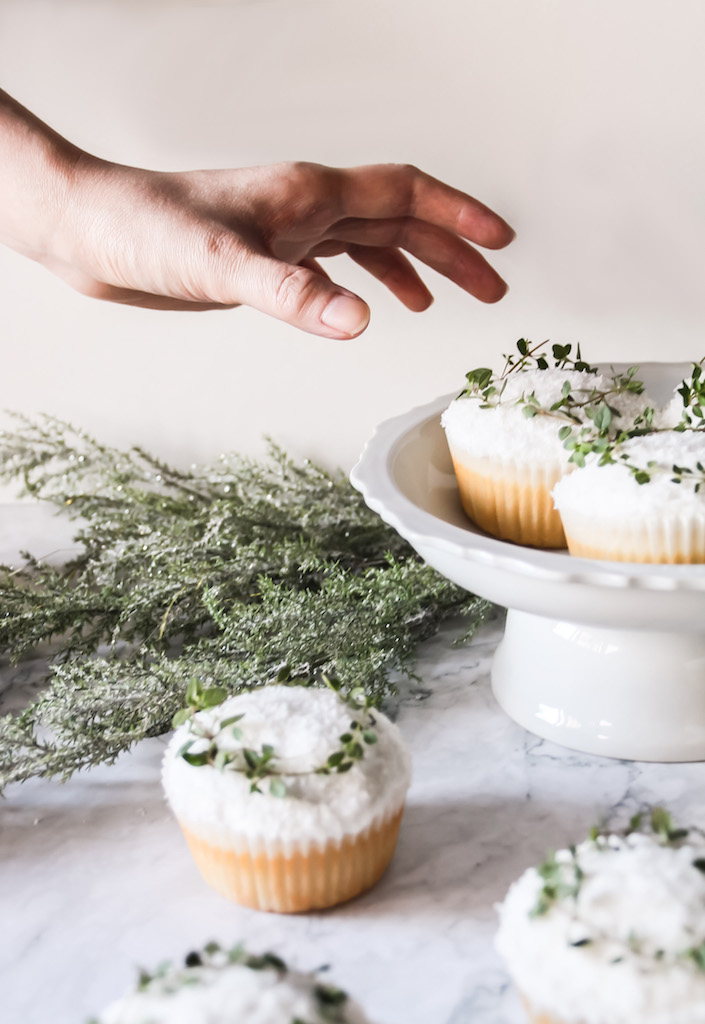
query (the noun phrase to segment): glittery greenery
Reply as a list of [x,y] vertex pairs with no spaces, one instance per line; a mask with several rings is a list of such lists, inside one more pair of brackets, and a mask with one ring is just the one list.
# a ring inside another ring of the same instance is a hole
[[67,777],[82,767],[113,760],[136,741],[168,731],[192,678],[230,694],[273,678],[284,664],[298,677],[323,672],[338,679],[346,693],[359,686],[376,705],[393,690],[390,670],[412,671],[417,643],[433,635],[445,619],[465,614],[470,632],[484,619],[490,605],[457,588],[421,562],[407,544],[370,510],[342,474],[328,473],[307,462],[297,465],[273,444],[263,462],[225,455],[212,465],[185,471],[168,466],[140,449],[120,452],[51,417],[32,421],[18,418],[16,430],[0,433],[0,480],[22,480],[26,492],[77,517],[76,537],[84,552],[59,569],[28,556],[22,567],[0,567],[0,651],[15,661],[51,641],[53,652],[44,693],[18,716],[0,718],[0,786],[34,776]]

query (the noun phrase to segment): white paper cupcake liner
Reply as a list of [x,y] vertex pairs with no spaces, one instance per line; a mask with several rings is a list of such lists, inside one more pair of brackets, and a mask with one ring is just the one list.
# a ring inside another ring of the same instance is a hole
[[554,507],[551,490],[570,468],[557,459],[533,463],[525,461],[470,456],[466,451],[455,449],[451,444],[450,449],[463,507],[470,519],[491,535],[520,544],[546,548],[561,548],[566,546],[561,519]]

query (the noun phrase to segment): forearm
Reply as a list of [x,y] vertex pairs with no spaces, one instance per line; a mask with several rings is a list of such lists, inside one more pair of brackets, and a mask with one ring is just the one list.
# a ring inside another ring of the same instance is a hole
[[0,242],[33,259],[43,262],[51,257],[59,224],[71,185],[74,169],[82,152],[58,134],[0,89]]

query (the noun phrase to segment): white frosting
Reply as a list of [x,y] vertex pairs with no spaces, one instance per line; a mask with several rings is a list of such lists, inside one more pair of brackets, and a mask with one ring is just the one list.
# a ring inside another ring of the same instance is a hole
[[[610,377],[600,374],[550,368],[545,370],[529,370],[512,374],[508,377],[499,405],[484,409],[481,398],[463,397],[454,400],[442,416],[441,422],[452,450],[473,456],[541,460],[557,460],[567,465],[570,455],[557,435],[566,421],[543,415],[528,418],[524,415],[522,399],[533,393],[543,408],[547,408],[561,398],[563,385],[567,380],[574,395],[582,394],[586,398],[594,389],[607,390],[611,385]],[[628,427],[650,402],[648,396],[626,392],[609,398],[609,405],[622,414],[612,420],[616,430]]]
[[579,511],[586,516],[602,520],[616,517],[623,521],[639,516],[696,514],[705,516],[705,488],[696,493],[686,480],[679,485],[672,482],[674,464],[696,470],[697,461],[705,466],[705,433],[667,431],[634,438],[624,444],[620,450],[628,454],[630,462],[650,473],[651,481],[640,485],[626,466],[617,463],[599,467],[597,457],[588,457],[586,466],[560,480],[553,489],[554,504],[560,512]]
[[668,428],[673,428],[682,421],[684,408],[682,395],[678,394],[676,389],[670,402],[660,410],[659,417],[659,425]]
[[[544,883],[536,869],[530,868],[511,888],[499,910],[500,926],[495,943],[517,985],[535,1009],[572,1024],[701,1024],[705,1021],[705,974],[686,953],[705,942],[705,876],[693,863],[705,855],[705,843],[696,835],[678,850],[650,836],[634,834],[625,839],[617,837],[585,842],[576,848],[577,861],[584,875],[577,898],[564,897],[541,916],[531,916]],[[570,876],[571,852],[564,850],[556,854]]]
[[[149,983],[145,990],[131,992],[108,1007],[98,1019],[101,1024],[236,1024],[290,1024],[297,1018],[310,1024],[327,1024],[314,993],[315,976],[292,971],[280,972],[272,968],[253,969],[242,964],[233,964],[220,968],[205,966],[173,970]],[[365,1018],[358,1005],[346,1000],[339,1019],[354,1024],[365,1024]]]
[[[168,800],[178,819],[205,835],[212,825],[249,840],[298,844],[319,843],[358,833],[402,806],[410,781],[410,758],[397,727],[378,711],[372,711],[378,743],[364,746],[364,756],[346,773],[283,775],[288,795],[279,798],[269,794],[265,779],[261,793],[250,793],[250,781],[240,772],[226,769],[222,772],[209,765],[191,766],[177,753],[190,736],[187,725],[178,729],[166,750],[163,763],[163,783]],[[233,697],[210,712],[200,712],[197,719],[210,728],[217,728],[219,722],[236,714],[245,715],[237,725],[243,738],[233,739],[231,727],[218,734],[219,748],[235,750],[244,746],[259,750],[264,743],[275,747],[275,766],[293,773],[309,771],[325,764],[329,756],[340,747],[340,735],[348,732],[352,717],[360,717],[331,690],[295,686],[271,685]]]

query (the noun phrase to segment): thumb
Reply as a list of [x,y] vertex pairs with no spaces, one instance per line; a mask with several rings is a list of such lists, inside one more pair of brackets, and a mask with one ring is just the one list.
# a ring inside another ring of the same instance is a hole
[[327,276],[308,267],[285,263],[274,258],[251,252],[241,266],[237,281],[238,300],[309,333],[336,339],[348,339],[359,335],[366,327],[370,318],[369,306],[353,293],[335,284]]

